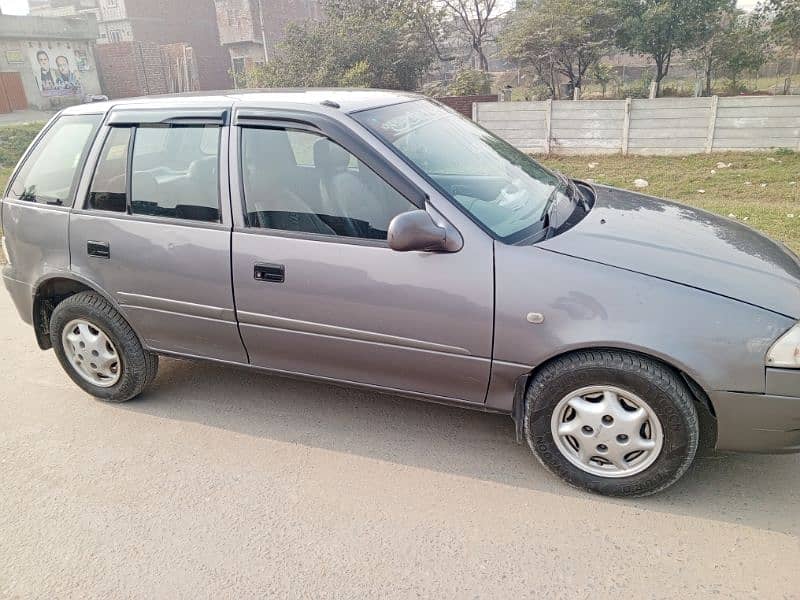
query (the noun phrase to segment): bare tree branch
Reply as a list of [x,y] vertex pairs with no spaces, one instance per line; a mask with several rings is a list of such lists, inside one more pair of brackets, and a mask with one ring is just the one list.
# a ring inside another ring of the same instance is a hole
[[489,29],[489,24],[491,20],[498,0],[472,0],[470,5],[469,0],[441,0],[447,12],[452,17],[457,28],[467,35],[472,50],[476,53],[481,70],[488,71],[488,60],[485,54],[484,44],[490,40]]

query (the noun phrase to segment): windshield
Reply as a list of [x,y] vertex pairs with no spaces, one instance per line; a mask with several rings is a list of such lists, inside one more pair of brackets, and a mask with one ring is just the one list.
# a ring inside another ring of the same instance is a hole
[[359,112],[353,115],[355,119],[403,155],[476,219],[504,242],[514,243],[545,231],[549,208],[565,190],[566,183],[525,154],[468,120],[426,99]]

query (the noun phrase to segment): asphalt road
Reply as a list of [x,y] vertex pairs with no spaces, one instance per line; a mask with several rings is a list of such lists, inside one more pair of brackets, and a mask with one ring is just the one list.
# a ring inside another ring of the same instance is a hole
[[705,456],[679,484],[655,498],[631,501],[610,500],[576,491],[546,473],[524,447],[514,444],[511,419],[206,364],[164,360],[155,386],[139,400],[122,405],[106,405],[89,398],[63,375],[53,352],[39,352],[31,331],[19,321],[6,293],[0,291],[0,597],[7,598],[615,598],[800,597],[800,459],[796,456]]

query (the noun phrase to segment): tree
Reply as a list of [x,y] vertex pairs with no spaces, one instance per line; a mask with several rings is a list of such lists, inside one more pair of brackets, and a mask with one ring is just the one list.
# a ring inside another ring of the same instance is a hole
[[768,34],[758,13],[754,13],[749,15],[739,14],[722,33],[718,46],[718,70],[730,80],[731,93],[736,94],[739,90],[739,80],[742,73],[749,71],[757,71],[766,61],[766,50]]
[[250,87],[336,87],[341,86],[364,87],[379,87],[393,89],[416,89],[419,78],[431,65],[435,57],[435,51],[427,34],[418,19],[414,0],[323,0],[324,20],[294,23],[287,26],[278,56],[268,64],[248,70],[242,82]]
[[425,34],[438,59],[444,62],[448,62],[457,58],[448,52],[443,52],[442,45],[447,36],[445,21],[449,19],[447,9],[438,2],[431,0],[414,0],[414,15],[421,28]]
[[689,61],[694,67],[698,74],[702,73],[704,82],[703,95],[712,95],[712,80],[720,60],[720,50],[726,32],[741,12],[736,9],[734,0],[729,0],[727,4],[719,8],[717,12],[704,23],[704,30],[700,32],[700,43],[690,57]]
[[464,69],[457,72],[453,80],[448,89],[448,93],[452,95],[485,95],[491,93],[491,76],[485,71],[474,69]]
[[606,0],[543,0],[537,5],[519,10],[498,41],[504,54],[521,65],[532,68],[543,82],[551,88],[553,96],[557,96],[557,75],[563,75],[569,82],[571,89],[580,89],[588,70],[607,53],[613,41],[615,29],[615,16]]
[[766,0],[763,10],[771,20],[771,30],[773,38],[777,43],[785,47],[792,54],[792,67],[789,74],[789,83],[791,87],[791,77],[797,63],[797,59],[800,54],[800,0]]
[[668,75],[672,57],[676,51],[691,51],[702,45],[708,32],[708,23],[713,22],[714,16],[720,9],[728,4],[729,0],[612,0],[619,18],[620,26],[617,32],[617,43],[619,47],[630,52],[649,55],[654,60],[656,68],[656,95],[660,94],[661,82]]
[[485,44],[492,39],[491,22],[496,11],[497,0],[440,0],[446,16],[450,17],[455,28],[466,37],[471,48],[477,57],[479,69],[485,71],[489,69],[488,59],[485,52]]
[[616,80],[614,72],[614,68],[612,64],[596,61],[589,70],[589,75],[593,81],[597,83],[601,86],[603,99],[605,98],[608,86],[611,82]]

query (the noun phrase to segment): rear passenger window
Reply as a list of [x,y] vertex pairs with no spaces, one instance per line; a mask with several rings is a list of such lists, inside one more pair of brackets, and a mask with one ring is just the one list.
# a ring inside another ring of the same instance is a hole
[[70,203],[73,194],[76,187],[80,169],[102,119],[102,115],[67,115],[59,118],[45,133],[20,169],[10,189],[10,196],[22,200],[59,206]]
[[220,131],[219,126],[171,126],[167,127],[141,127],[136,130],[133,149],[131,184],[131,209],[133,214],[160,216],[203,221],[219,221],[218,159]]
[[[89,207],[100,210],[123,211],[128,210],[133,214],[215,222],[220,220],[219,201],[218,168],[220,126],[142,126],[133,128],[115,128],[109,135],[96,171],[89,198]],[[129,146],[133,144],[130,173],[128,177]]]

